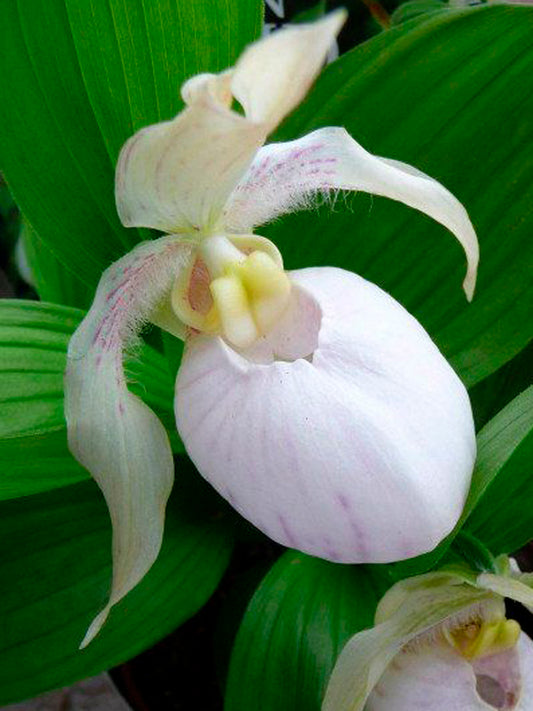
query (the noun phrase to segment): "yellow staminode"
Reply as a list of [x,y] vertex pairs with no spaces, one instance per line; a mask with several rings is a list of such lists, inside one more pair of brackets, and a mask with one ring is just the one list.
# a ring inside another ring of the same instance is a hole
[[[256,236],[237,236],[234,241],[223,234],[204,238],[199,244],[197,254],[205,270],[197,269],[197,261],[193,260],[189,268],[181,273],[173,287],[171,295],[172,308],[181,323],[199,332],[211,335],[222,335],[234,347],[247,348],[261,336],[266,335],[283,313],[288,303],[291,289],[290,281],[284,270],[281,256],[273,244],[264,238]],[[201,293],[203,280],[206,276],[212,305],[205,310],[205,299],[200,298],[204,305],[191,303],[191,293],[199,284]]]
[[492,655],[513,647],[517,643],[521,630],[520,625],[514,620],[509,620],[504,617],[499,620],[489,622],[471,623],[453,631],[445,630],[444,634],[449,644],[465,658],[471,660]]
[[242,348],[250,346],[260,335],[264,335],[282,314],[287,305],[290,293],[290,282],[284,270],[276,264],[272,258],[264,252],[254,251],[242,261],[237,262],[227,267],[226,274],[213,280],[210,285],[214,305],[219,317],[222,335],[235,346]]

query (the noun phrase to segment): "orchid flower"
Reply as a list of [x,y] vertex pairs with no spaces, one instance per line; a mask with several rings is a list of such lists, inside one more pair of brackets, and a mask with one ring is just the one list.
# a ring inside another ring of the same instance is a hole
[[[407,165],[370,155],[341,128],[323,128],[293,142],[263,145],[267,136],[304,97],[346,15],[341,10],[314,24],[284,29],[249,46],[231,71],[192,77],[181,89],[186,108],[172,120],[144,128],[127,141],[120,154],[116,174],[116,199],[120,217],[125,226],[143,226],[163,231],[167,235],[141,244],[104,271],[92,307],[71,340],[66,377],[66,412],[70,450],[95,478],[106,498],[113,524],[113,581],[109,602],[91,625],[84,642],[96,635],[111,607],[139,582],[157,557],[162,537],[165,506],[173,480],[173,462],[167,434],[154,413],[128,390],[122,365],[123,353],[145,322],[154,323],[187,343],[176,385],[175,410],[178,430],[188,453],[202,475],[243,515],[274,540],[324,558],[343,562],[388,561],[410,557],[431,549],[451,530],[461,513],[476,453],[471,409],[464,387],[417,321],[386,293],[354,274],[335,268],[314,268],[286,273],[277,247],[252,229],[282,214],[308,205],[312,195],[341,190],[362,190],[404,202],[447,226],[463,245],[469,262],[464,287],[469,299],[473,294],[477,262],[477,239],[464,208],[442,185]],[[233,100],[239,101],[245,115],[232,109]]]
[[505,618],[504,596],[532,608],[533,604],[533,575],[511,570],[509,559],[503,557],[497,561],[497,573],[476,573],[458,568],[434,572],[400,581],[387,592],[377,608],[374,628],[360,632],[350,639],[339,656],[329,681],[322,709],[328,711],[439,711],[444,709],[458,711],[529,711],[533,706],[533,641],[522,632],[518,622]]

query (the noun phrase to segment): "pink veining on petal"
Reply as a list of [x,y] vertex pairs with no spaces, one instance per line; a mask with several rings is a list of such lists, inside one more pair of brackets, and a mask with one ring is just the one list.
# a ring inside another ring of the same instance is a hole
[[272,144],[263,148],[241,182],[235,189],[227,206],[226,213],[229,226],[246,229],[269,220],[284,212],[293,211],[307,205],[313,194],[331,187],[326,177],[336,175],[336,170],[332,168],[339,161],[336,157],[328,154],[320,155],[325,149],[323,142],[315,140],[304,146],[291,147],[292,144]]

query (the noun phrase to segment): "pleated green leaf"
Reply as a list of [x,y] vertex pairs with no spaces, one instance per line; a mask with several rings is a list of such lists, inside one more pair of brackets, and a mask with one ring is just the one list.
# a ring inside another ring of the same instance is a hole
[[214,591],[227,565],[232,548],[232,532],[216,509],[198,507],[197,475],[192,473],[192,489],[186,478],[188,464],[185,460],[177,466],[181,476],[168,504],[163,547],[157,561],[144,579],[113,611],[101,633],[89,647],[79,652],[78,647],[89,623],[107,598],[111,577],[111,528],[104,500],[93,482],[84,482],[55,491],[0,503],[0,623],[2,631],[0,638],[0,704],[16,701],[97,673],[124,661],[151,645],[174,629],[199,609]]
[[513,552],[530,541],[533,535],[533,479],[531,475],[531,463],[533,456],[533,386],[516,398],[481,431],[479,439],[478,469],[485,475],[478,478],[476,486],[471,492],[470,499],[475,501],[475,505],[467,506],[467,511],[472,511],[464,527],[486,545],[494,555]]
[[468,305],[460,288],[466,265],[461,248],[445,229],[403,205],[363,194],[340,199],[316,212],[299,213],[261,230],[278,244],[290,268],[327,263],[353,270],[387,290],[419,318],[468,385],[484,379],[520,351],[532,337],[533,323],[530,317],[532,298],[533,160],[533,7],[487,6],[440,13],[396,27],[357,47],[326,69],[308,99],[278,133],[278,139],[294,138],[320,126],[342,125],[372,153],[408,162],[442,182],[465,204],[480,238],[481,256],[478,285],[473,303]]
[[389,579],[367,566],[348,566],[334,564],[291,551],[284,554],[267,575],[250,602],[239,630],[232,655],[227,685],[225,711],[242,711],[247,708],[256,711],[319,711],[329,675],[337,656],[348,639],[357,631],[372,626],[375,609],[380,598],[390,584]]
[[94,292],[71,271],[57,259],[46,243],[41,240],[36,232],[27,221],[23,221],[20,236],[22,242],[24,255],[29,269],[33,285],[39,297],[43,301],[69,306],[89,308]]
[[0,71],[4,80],[0,83],[0,167],[19,206],[41,238],[62,262],[66,262],[77,275],[93,288],[103,269],[134,244],[136,237],[121,226],[115,211],[113,167],[89,102],[81,75],[63,0],[51,3],[44,0],[8,0],[2,4]]
[[[0,423],[0,499],[24,496],[73,483],[89,476],[68,451],[63,406],[63,376],[69,339],[84,314],[80,310],[56,305],[14,300],[1,300],[0,305],[0,405],[2,412]],[[175,429],[173,411],[173,381],[163,356],[148,346],[143,346],[136,357],[128,360],[127,370],[131,389],[156,411],[169,431],[175,451],[183,451]]]
[[110,156],[114,162],[122,145],[135,131],[146,125],[171,118],[182,108],[180,86],[189,77],[202,72],[218,72],[232,65],[245,45],[260,35],[263,4],[257,0],[219,2],[219,0],[157,0],[112,0],[105,4],[97,0],[65,0],[71,28],[84,81],[93,109]]
[[114,201],[114,166],[120,144],[139,126],[172,117],[180,108],[179,86],[186,77],[198,71],[219,71],[231,65],[244,46],[256,37],[260,29],[261,0],[217,2],[213,0],[157,0],[125,0],[69,2],[62,0],[4,0],[0,28],[0,126],[0,166],[21,209],[41,239],[58,258],[93,291],[103,270],[142,238],[140,231],[122,228],[117,216]]

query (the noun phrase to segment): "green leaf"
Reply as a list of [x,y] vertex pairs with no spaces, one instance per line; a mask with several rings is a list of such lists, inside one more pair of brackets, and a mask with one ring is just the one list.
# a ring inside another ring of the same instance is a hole
[[89,307],[93,297],[93,291],[58,260],[48,247],[40,238],[27,221],[23,221],[20,236],[27,262],[33,281],[33,285],[42,301],[77,307]]
[[327,68],[307,100],[284,125],[275,138],[286,141],[325,125],[342,125],[372,153],[408,162],[442,182],[465,204],[480,237],[481,253],[478,287],[472,304],[467,304],[460,286],[465,270],[464,253],[450,234],[427,218],[398,203],[362,194],[336,201],[333,210],[326,206],[317,213],[298,213],[260,230],[278,244],[290,269],[326,263],[355,271],[384,288],[416,315],[469,386],[483,379],[519,352],[532,337],[531,302],[533,170],[533,7],[488,6],[441,13],[427,20],[408,23],[383,33],[351,51]]
[[533,481],[531,475],[531,462],[533,454],[533,385],[515,399],[482,430],[479,437],[478,470],[479,474],[471,491],[466,511],[470,514],[464,527],[486,545],[494,555],[513,552],[528,542],[533,538]]
[[114,204],[114,163],[121,144],[139,126],[172,117],[181,107],[179,88],[182,81],[195,72],[218,71],[232,64],[245,44],[253,40],[260,30],[261,4],[259,0],[218,2],[214,0],[159,0],[155,3],[141,0],[125,0],[69,2],[65,0],[6,0],[2,7],[0,71],[3,79],[0,85],[0,166],[20,207],[40,238],[59,259],[93,290],[104,268],[139,241],[141,232],[121,227]]
[[513,398],[517,396],[533,383],[533,371],[531,367],[533,360],[533,342],[511,360],[490,376],[473,387],[469,393],[477,429],[481,429],[489,420],[497,415]]
[[384,572],[379,575],[369,567],[338,565],[291,551],[284,554],[267,575],[250,602],[238,633],[231,660],[226,696],[225,711],[241,711],[248,708],[257,711],[319,711],[328,678],[336,658],[346,641],[357,631],[372,626],[375,609],[380,598],[390,583]]
[[[0,303],[0,403],[2,410],[0,425],[0,499],[24,496],[73,483],[87,477],[88,473],[74,459],[68,450],[63,409],[63,376],[69,339],[84,314],[76,309],[49,304],[4,299]],[[127,370],[131,388],[156,412],[172,435],[171,440],[175,451],[183,451],[175,429],[173,410],[173,382],[163,355],[144,345],[138,355],[127,362]]]
[[113,0],[105,4],[97,0],[66,0],[68,15],[85,84],[100,128],[113,162],[126,139],[143,126],[173,117],[181,108],[180,86],[189,77],[202,72],[219,72],[233,64],[245,45],[260,35],[263,4],[257,0],[243,2],[232,0],[222,3],[217,0],[196,0],[192,3],[187,0]]
[[401,24],[414,19],[420,20],[427,19],[427,15],[437,12],[447,11],[450,7],[441,0],[411,0],[398,6],[391,15],[392,26]]
[[0,84],[0,165],[17,203],[41,238],[62,262],[67,263],[78,276],[93,288],[104,268],[135,243],[135,236],[120,225],[114,204],[113,167],[100,134],[82,79],[63,1],[34,0],[30,2],[7,0],[3,4],[3,21],[0,26],[0,70],[4,80]]
[[188,464],[184,457],[178,468],[181,476],[168,505],[163,547],[158,559],[144,580],[114,608],[108,622],[94,642],[81,652],[78,647],[89,623],[106,599],[111,578],[111,533],[106,506],[95,484],[86,482],[50,492],[0,504],[0,566],[2,573],[0,599],[2,634],[0,638],[0,704],[16,701],[96,673],[122,662],[155,643],[196,612],[214,591],[227,565],[232,548],[232,532],[216,509],[198,507],[197,473],[192,474],[192,489],[186,478]]

